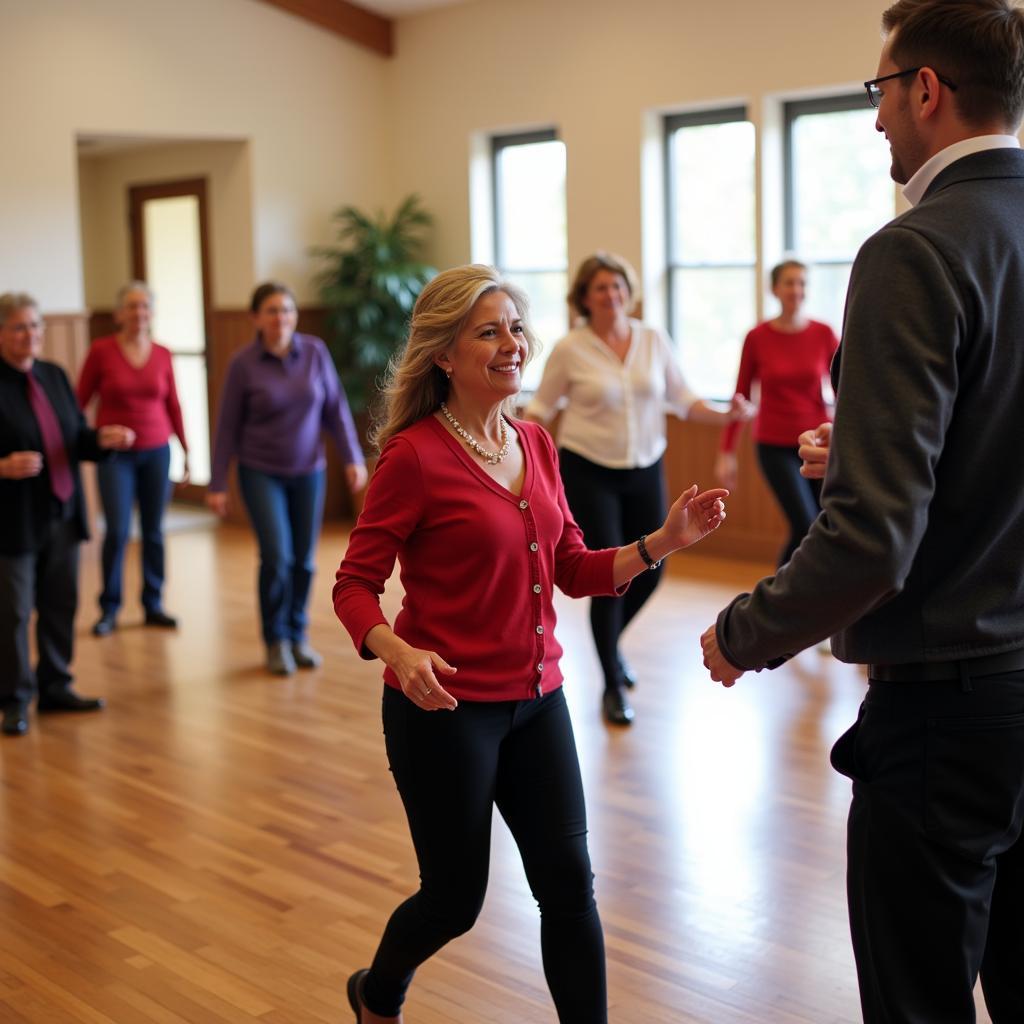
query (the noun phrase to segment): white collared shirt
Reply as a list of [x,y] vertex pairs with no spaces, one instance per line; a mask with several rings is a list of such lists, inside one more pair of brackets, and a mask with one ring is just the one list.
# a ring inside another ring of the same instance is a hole
[[559,409],[563,410],[558,429],[558,444],[591,461],[612,469],[643,468],[655,463],[666,448],[666,411],[685,419],[697,396],[687,385],[669,340],[662,332],[630,318],[631,343],[623,361],[586,325],[574,329],[554,346],[547,361],[541,382],[527,408],[528,413],[548,423]]
[[944,169],[963,157],[990,149],[1011,148],[1020,148],[1020,141],[1015,135],[983,135],[962,140],[948,146],[934,155],[920,167],[903,188],[903,195],[912,207],[919,202],[936,176]]

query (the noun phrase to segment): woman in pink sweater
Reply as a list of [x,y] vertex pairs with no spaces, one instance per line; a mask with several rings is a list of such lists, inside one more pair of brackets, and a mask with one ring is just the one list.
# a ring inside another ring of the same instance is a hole
[[[742,351],[736,393],[750,399],[756,382],[760,390],[754,433],[760,467],[788,522],[790,533],[777,559],[780,566],[788,561],[820,510],[820,482],[802,477],[797,437],[832,417],[823,392],[838,342],[829,325],[807,318],[803,312],[807,273],[807,266],[795,260],[786,260],[771,271],[771,288],[781,307],[778,316],[755,327],[747,334]],[[731,423],[724,429],[715,474],[722,486],[735,490],[737,474],[736,446],[741,423]]]
[[[408,343],[385,389],[386,411],[375,436],[382,453],[334,588],[335,610],[364,658],[384,661],[383,720],[388,760],[408,817],[420,870],[421,888],[392,913],[370,968],[353,973],[347,990],[360,1024],[400,1021],[402,1004],[417,967],[476,921],[487,884],[491,817],[495,804],[516,838],[541,916],[541,939],[545,973],[561,1022],[603,1024],[607,1019],[603,933],[594,900],[581,780],[559,665],[562,650],[554,636],[553,587],[573,596],[615,593],[672,551],[695,542],[723,521],[725,490],[698,493],[695,485],[675,502],[661,528],[621,548],[589,551],[566,505],[553,444],[543,427],[510,418],[523,366],[536,349],[524,295],[489,267],[471,266],[445,271],[424,288],[414,309]],[[392,628],[383,616],[378,599],[398,559],[405,599]]]
[[133,505],[138,504],[142,539],[142,600],[145,624],[172,629],[178,624],[163,608],[164,552],[162,521],[169,494],[169,437],[175,433],[185,452],[185,482],[188,477],[188,450],[169,349],[154,342],[150,332],[154,297],[145,282],[133,281],[118,290],[114,316],[119,328],[116,334],[96,339],[91,346],[77,385],[78,402],[83,409],[97,396],[96,427],[118,422],[130,427],[137,437],[131,451],[121,452],[100,464],[97,473],[106,527],[101,553],[103,585],[99,600],[101,615],[93,627],[94,636],[106,636],[114,630],[121,602],[124,554],[128,539]]

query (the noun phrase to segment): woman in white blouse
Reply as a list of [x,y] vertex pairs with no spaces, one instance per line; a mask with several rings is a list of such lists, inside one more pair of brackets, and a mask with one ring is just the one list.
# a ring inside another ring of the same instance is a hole
[[[662,458],[666,446],[665,411],[685,419],[721,425],[733,420],[750,418],[754,410],[742,396],[734,397],[729,408],[718,409],[694,394],[685,382],[666,334],[629,316],[637,290],[635,271],[622,257],[599,251],[581,263],[568,297],[582,321],[552,349],[540,384],[526,411],[527,418],[547,425],[561,409],[558,438],[561,475],[569,505],[589,547],[620,547],[627,539],[656,529],[665,517],[666,497]],[[660,564],[635,579],[625,596],[591,599],[591,626],[604,677],[603,712],[608,722],[627,726],[636,717],[624,690],[636,682],[619,649],[619,636],[654,591],[661,574]]]

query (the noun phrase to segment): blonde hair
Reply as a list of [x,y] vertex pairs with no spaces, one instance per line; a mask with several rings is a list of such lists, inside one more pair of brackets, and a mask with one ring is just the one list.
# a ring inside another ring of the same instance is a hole
[[[522,322],[527,346],[525,365],[538,353],[540,344],[529,323],[529,302],[523,291],[503,278],[495,268],[477,263],[450,269],[439,274],[424,287],[414,306],[407,343],[390,361],[382,388],[374,425],[370,432],[370,441],[380,450],[397,433],[435,411],[449,394],[450,381],[434,360],[454,342],[477,301],[490,292],[503,292],[511,299]],[[515,400],[508,399],[505,411],[511,415]]]
[[23,292],[10,292],[0,295],[0,326],[2,326],[13,313],[21,309],[28,308],[39,310],[39,304],[30,294]]
[[612,252],[599,250],[582,262],[578,268],[567,298],[574,309],[580,316],[589,319],[590,313],[585,303],[585,297],[593,278],[603,269],[622,276],[626,283],[632,308],[638,297],[639,286],[636,272],[630,263],[622,257]]

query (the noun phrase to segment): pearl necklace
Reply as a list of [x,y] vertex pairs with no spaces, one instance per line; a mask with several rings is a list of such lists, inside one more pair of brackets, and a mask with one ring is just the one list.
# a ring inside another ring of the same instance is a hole
[[496,465],[502,462],[508,454],[511,446],[511,442],[503,416],[501,420],[501,448],[496,452],[486,450],[469,432],[465,430],[456,418],[452,414],[444,401],[440,406],[441,412],[457,434],[464,440],[468,447],[475,452],[490,465]]

